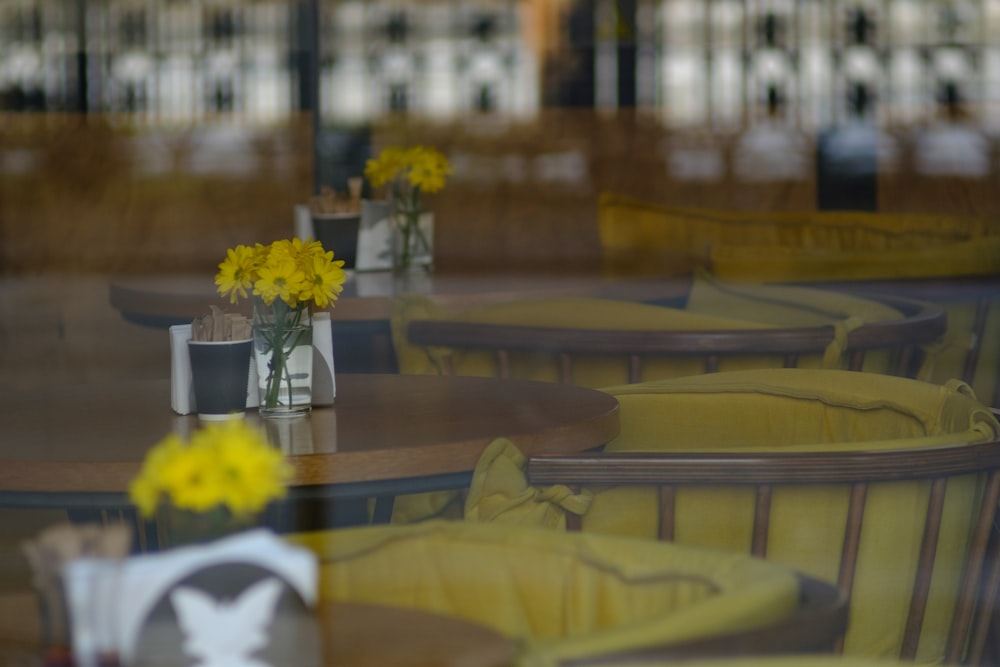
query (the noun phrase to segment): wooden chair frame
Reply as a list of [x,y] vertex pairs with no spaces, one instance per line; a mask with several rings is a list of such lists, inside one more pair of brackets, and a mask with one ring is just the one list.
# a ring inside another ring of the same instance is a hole
[[[720,357],[758,354],[783,355],[785,367],[795,367],[802,355],[821,354],[836,337],[833,325],[809,327],[738,330],[586,330],[569,328],[490,324],[443,320],[415,320],[407,326],[407,338],[410,344],[466,350],[493,351],[496,356],[499,377],[511,377],[510,354],[520,352],[552,354],[559,358],[560,382],[573,385],[575,359],[596,355],[620,355],[629,361],[628,383],[640,382],[643,359],[649,357],[703,357],[705,373],[718,371]],[[898,351],[893,374],[912,378],[919,366],[920,346],[943,337],[947,324],[946,312],[937,304],[898,297],[877,297],[878,301],[899,309],[904,316],[896,320],[864,324],[847,335],[848,370],[861,370],[868,350],[888,349]],[[445,355],[443,373],[450,375],[456,374],[451,355]]]
[[[975,380],[990,312],[1000,309],[1000,276],[958,276],[927,279],[865,280],[800,284],[798,286],[825,289],[832,289],[862,296],[873,293],[941,304],[965,302],[974,304],[974,312],[971,330],[971,344],[966,353],[960,379],[971,386]],[[1000,407],[1000,368],[996,368],[991,407]]]
[[[932,482],[918,563],[899,659],[912,660],[916,655],[931,582],[948,477],[959,475],[985,473],[987,481],[975,522],[945,652],[946,663],[957,664],[964,658],[970,664],[979,664],[983,658],[1000,576],[1000,562],[990,542],[1000,499],[1000,439],[980,444],[964,444],[914,449],[812,453],[692,452],[593,453],[573,456],[543,455],[528,459],[527,478],[531,485],[608,486],[650,486],[658,488],[660,510],[659,539],[673,540],[675,519],[674,499],[678,486],[747,486],[755,488],[755,509],[751,553],[766,558],[771,494],[776,485],[845,484],[851,487],[849,507],[837,584],[849,600],[853,586],[868,488],[872,483],[923,479]],[[580,530],[579,516],[567,515],[567,529]]]

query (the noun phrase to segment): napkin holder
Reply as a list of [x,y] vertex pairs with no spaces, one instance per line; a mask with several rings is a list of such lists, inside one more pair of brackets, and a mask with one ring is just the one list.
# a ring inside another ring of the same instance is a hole
[[[329,311],[313,313],[313,405],[318,407],[333,405],[336,393],[333,353],[332,330]],[[171,356],[171,408],[178,414],[185,415],[197,413],[194,395],[187,341],[191,339],[191,324],[175,325],[169,327]],[[256,408],[259,404],[258,380],[255,359],[251,355],[246,408]]]
[[316,652],[317,640],[313,614],[318,592],[318,566],[316,556],[308,549],[287,543],[267,529],[257,529],[206,543],[120,559],[82,558],[67,562],[62,571],[70,616],[73,655],[77,665],[97,664],[101,656],[118,656],[120,665],[133,665],[138,655],[150,659],[150,664],[190,664],[192,656],[203,666],[243,664],[236,659],[243,657],[247,664],[260,664],[250,657],[259,651],[269,664],[284,664],[293,656]]

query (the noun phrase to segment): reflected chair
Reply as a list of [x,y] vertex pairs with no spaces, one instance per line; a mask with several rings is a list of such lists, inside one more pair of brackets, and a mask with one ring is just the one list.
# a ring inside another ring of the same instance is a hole
[[946,335],[934,351],[934,363],[927,368],[927,378],[938,383],[956,377],[970,384],[984,403],[1000,408],[1000,230],[995,217],[851,211],[779,211],[759,212],[706,208],[677,208],[605,192],[598,202],[598,221],[605,272],[618,277],[657,274],[679,261],[707,268],[716,279],[732,283],[796,284],[848,291],[894,295],[937,303],[947,311],[948,325]]
[[[537,524],[539,504],[550,513],[548,524],[594,532],[635,536],[745,552],[789,565],[813,577],[836,582],[850,600],[851,620],[842,649],[846,654],[936,662],[979,662],[997,586],[997,562],[987,548],[1000,494],[1000,425],[990,410],[974,399],[968,387],[956,381],[945,386],[883,375],[834,370],[767,369],[714,374],[610,388],[621,404],[622,433],[601,451],[573,456],[539,456],[519,461],[516,452],[487,450],[473,481],[465,512],[468,520]],[[555,487],[576,491],[555,494]]]
[[314,550],[320,558],[320,596],[327,600],[391,605],[450,615],[487,626],[516,641],[520,648],[517,664],[554,667],[576,659],[592,659],[640,648],[654,655],[697,656],[723,655],[738,648],[750,655],[829,650],[843,632],[846,614],[845,600],[833,586],[799,574],[791,568],[735,553],[603,535],[570,534],[509,526],[437,521],[409,526],[377,526],[303,534],[292,538]]
[[[494,375],[601,387],[726,370],[769,367],[828,367],[879,372],[912,377],[920,371],[924,346],[940,339],[947,325],[944,310],[930,303],[900,298],[861,298],[818,290],[801,290],[799,296],[817,302],[823,298],[839,300],[836,312],[818,314],[798,304],[782,306],[785,311],[797,311],[801,326],[784,311],[769,321],[752,318],[761,305],[744,294],[729,295],[745,304],[743,313],[731,304],[717,311],[669,308],[655,305],[598,299],[550,299],[491,305],[451,316],[420,306],[422,312],[394,319],[397,350],[402,372],[434,372],[463,375]],[[880,315],[866,319],[850,312],[860,308],[877,309]],[[717,312],[736,312],[731,318]],[[412,303],[396,308],[412,310]]]

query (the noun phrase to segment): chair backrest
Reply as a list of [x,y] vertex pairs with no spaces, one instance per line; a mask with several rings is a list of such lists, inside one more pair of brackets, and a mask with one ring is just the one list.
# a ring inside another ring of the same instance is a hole
[[516,640],[522,652],[517,664],[562,665],[613,662],[635,652],[658,656],[710,657],[739,652],[744,655],[829,651],[846,627],[846,599],[834,586],[801,574],[787,566],[714,550],[604,535],[566,534],[507,525],[438,521],[408,526],[377,526],[307,534],[294,538],[318,552],[321,560],[321,596],[337,601],[410,607],[479,623]]
[[[804,356],[825,354],[843,333],[834,325],[787,328],[767,328],[712,330],[633,330],[530,326],[441,319],[411,320],[406,329],[407,339],[411,344],[445,349],[441,357],[443,373],[456,374],[455,353],[459,351],[489,352],[495,359],[496,375],[512,378],[512,355],[521,354],[551,357],[557,365],[559,382],[576,384],[575,369],[589,357],[617,357],[627,364],[627,381],[631,383],[651,379],[643,374],[645,364],[654,359],[701,359],[701,373],[720,370],[720,362],[727,357],[768,359],[760,365],[774,365],[775,356],[784,367],[796,367]],[[890,374],[913,378],[919,367],[922,345],[939,339],[946,329],[947,319],[943,308],[931,303],[895,297],[877,297],[879,301],[897,309],[904,315],[898,319],[867,323],[847,332],[843,345],[847,370],[862,370],[865,366],[866,353],[877,350],[891,351],[892,355]]]
[[[751,554],[767,558],[773,494],[780,487],[846,485],[849,489],[847,516],[839,562],[838,585],[849,598],[852,593],[870,490],[877,484],[917,480],[928,480],[931,490],[925,507],[913,509],[923,516],[917,568],[911,590],[899,658],[908,661],[916,657],[930,597],[935,560],[939,553],[943,517],[948,516],[945,491],[949,480],[970,474],[982,476],[985,482],[978,499],[944,651],[945,662],[978,664],[983,655],[1000,574],[1000,561],[988,552],[1000,494],[1000,439],[978,444],[959,444],[913,449],[807,452],[606,452],[569,456],[536,456],[528,459],[526,472],[530,485],[564,484],[572,487],[635,486],[656,487],[659,496],[659,539],[673,541],[677,516],[675,502],[679,489],[686,487],[752,487],[754,496]],[[579,516],[567,515],[567,528],[580,529]]]
[[948,326],[942,351],[935,356],[935,363],[928,373],[930,381],[957,378],[973,387],[979,400],[992,407],[1000,407],[1000,276],[961,276],[948,278],[893,280],[827,281],[812,284],[811,287],[855,293],[861,295],[874,292],[939,304],[946,311]]

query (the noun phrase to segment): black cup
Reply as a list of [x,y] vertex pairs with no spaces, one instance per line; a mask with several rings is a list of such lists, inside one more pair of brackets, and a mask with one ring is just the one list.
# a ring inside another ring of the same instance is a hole
[[325,250],[334,252],[334,260],[344,260],[344,269],[353,269],[356,265],[358,239],[361,215],[357,212],[340,214],[312,214],[312,220],[316,240],[321,242]]
[[222,420],[242,417],[245,413],[247,400],[252,341],[248,339],[240,341],[201,341],[189,340],[188,345],[194,392],[195,410],[202,420]]

